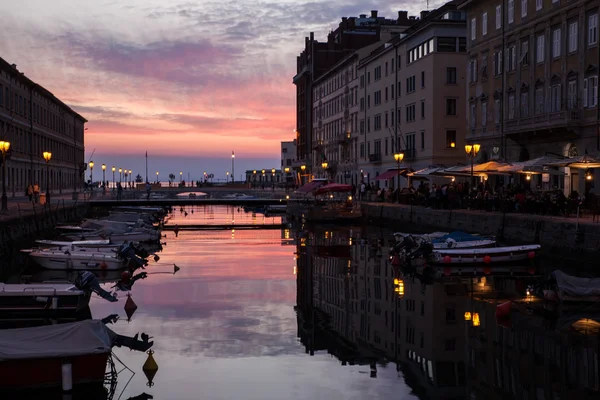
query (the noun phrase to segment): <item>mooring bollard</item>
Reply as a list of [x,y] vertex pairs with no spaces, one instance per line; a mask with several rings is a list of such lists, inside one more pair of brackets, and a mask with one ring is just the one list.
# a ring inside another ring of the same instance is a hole
[[69,362],[64,362],[62,365],[62,388],[63,392],[70,392],[72,389],[72,364]]

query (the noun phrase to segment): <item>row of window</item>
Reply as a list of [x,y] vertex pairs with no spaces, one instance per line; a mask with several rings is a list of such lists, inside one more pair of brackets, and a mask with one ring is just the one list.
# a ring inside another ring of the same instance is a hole
[[[495,27],[497,31],[502,28],[503,17],[502,12],[502,5],[497,5],[495,9]],[[514,11],[515,7],[514,0],[508,0],[507,9],[507,22],[511,25],[514,21]],[[484,12],[481,16],[481,36],[486,36],[488,33],[488,13]],[[473,42],[477,39],[477,17],[472,17],[470,24],[470,37]],[[529,0],[520,0],[521,8],[521,18],[524,19],[528,16],[528,8]],[[543,7],[543,0],[536,0],[536,11],[541,11]],[[558,0],[553,0],[553,5],[559,2]],[[595,26],[597,27],[597,20]]]
[[[46,189],[47,184],[48,172],[45,167],[39,168],[33,168],[31,182],[30,179],[30,171],[29,166],[19,167],[11,167],[9,163],[6,169],[6,182],[7,192],[24,193],[28,185],[37,183]],[[73,188],[76,186],[76,175],[72,169],[57,170],[56,168],[50,167],[49,175],[50,181],[50,190]],[[79,184],[79,178],[77,178],[77,184]]]
[[357,78],[356,64],[352,64],[337,74],[327,80],[314,90],[313,99],[317,100],[332,93],[348,84]]
[[[566,101],[563,101],[563,93],[561,84],[553,84],[547,87],[541,85],[535,88],[533,109],[534,115],[538,115],[566,110],[577,110],[581,105],[585,108],[592,108],[598,105],[598,76],[591,76],[583,79],[583,92],[580,98],[578,95],[578,84],[577,79],[572,79],[568,81],[567,88],[567,96]],[[519,95],[519,103],[517,106],[517,97],[515,92],[508,93],[508,112],[505,119],[511,120],[516,119],[519,115],[522,119],[530,116],[530,94],[528,90],[522,89]],[[477,127],[477,106],[476,102],[471,102],[470,107],[469,125],[473,129]],[[487,100],[485,97],[481,102],[481,127],[487,126],[488,120],[488,107]],[[500,123],[501,115],[501,100],[498,98],[494,100],[494,123]]]
[[[360,143],[359,157],[365,159],[370,155],[375,155],[377,160],[381,160],[381,156],[390,156],[399,150],[405,151],[406,157],[416,157],[417,150],[426,150],[426,136],[424,130],[419,133],[419,143],[417,148],[417,136],[415,132],[408,133],[402,137],[398,137],[396,141],[394,137],[373,140],[373,150],[371,153],[371,141],[363,142]],[[456,141],[457,133],[454,129],[445,130],[445,143],[447,149],[456,149]],[[382,140],[384,145],[382,151]]]
[[[4,108],[9,111],[21,116],[24,118],[32,118],[33,121],[51,130],[61,133],[72,133],[72,128],[66,124],[65,120],[50,110],[36,102],[33,103],[32,115],[30,115],[31,100],[11,90],[9,86],[0,85],[0,108]],[[67,131],[68,126],[70,128],[68,132]]]
[[[41,161],[43,152],[48,151],[52,153],[52,162],[65,162],[74,163],[75,154],[73,145],[52,139],[34,132],[32,139],[29,130],[16,127],[12,127],[8,132],[6,139],[11,142],[11,148],[13,152],[30,155],[30,144],[33,144],[32,153],[34,158],[38,156]],[[2,124],[0,122],[0,132],[4,132]]]
[[327,101],[321,105],[317,106],[313,108],[313,119],[315,122],[319,119],[324,118],[328,118],[342,112],[348,108],[354,106],[357,102],[357,98],[358,90],[355,88],[349,91],[349,93],[340,95]]

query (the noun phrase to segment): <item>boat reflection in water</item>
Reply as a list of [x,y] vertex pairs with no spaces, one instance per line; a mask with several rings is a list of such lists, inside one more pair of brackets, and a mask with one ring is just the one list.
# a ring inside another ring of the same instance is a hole
[[[377,378],[377,368],[394,361],[400,374],[421,399],[479,398],[484,399],[535,399],[600,398],[598,361],[600,322],[600,313],[565,308],[545,309],[542,299],[535,301],[528,288],[539,280],[538,271],[531,263],[494,268],[478,268],[432,271],[417,269],[406,271],[393,266],[387,254],[388,243],[378,237],[369,237],[364,231],[359,234],[350,230],[305,233],[298,242],[296,266],[298,335],[308,354],[326,351],[338,358],[342,364],[371,364],[371,377]],[[496,309],[509,298],[514,300],[508,316],[496,321]]]

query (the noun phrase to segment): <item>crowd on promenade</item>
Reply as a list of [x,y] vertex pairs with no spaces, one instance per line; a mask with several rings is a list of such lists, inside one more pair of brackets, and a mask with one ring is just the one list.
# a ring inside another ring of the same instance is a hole
[[505,185],[501,184],[491,187],[486,181],[470,189],[468,182],[452,182],[445,184],[438,184],[421,181],[416,189],[413,185],[398,190],[379,188],[363,182],[355,191],[358,198],[365,201],[375,201],[419,205],[434,209],[473,209],[485,211],[517,212],[543,215],[568,216],[577,213],[578,209],[596,213],[600,211],[600,197],[595,194],[592,189],[583,194],[573,190],[567,197],[561,189],[546,190],[534,190],[526,185],[512,184]]

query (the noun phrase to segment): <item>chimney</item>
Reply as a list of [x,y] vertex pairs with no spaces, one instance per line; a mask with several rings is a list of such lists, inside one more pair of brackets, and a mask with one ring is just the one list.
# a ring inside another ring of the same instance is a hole
[[371,10],[371,18],[377,18],[378,14],[378,10]]
[[363,19],[366,18],[366,14],[360,14],[359,17]]
[[420,16],[421,20],[425,19],[426,17],[430,12],[431,11],[421,11]]
[[17,65],[15,64],[11,64],[11,67],[15,69],[17,69]]
[[403,21],[408,19],[408,11],[401,10],[403,11],[398,11],[398,20]]

